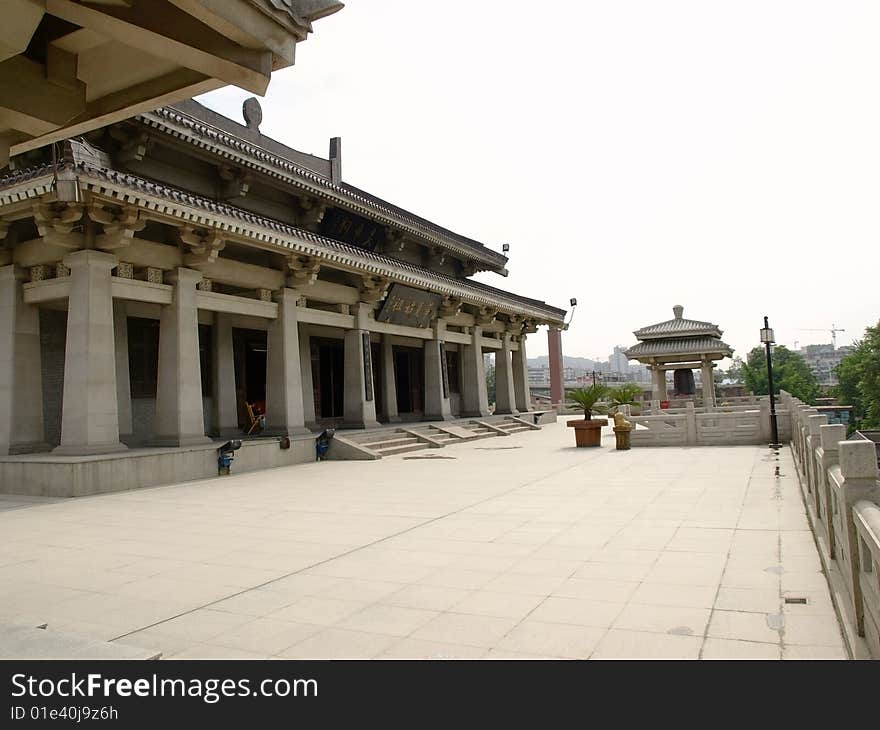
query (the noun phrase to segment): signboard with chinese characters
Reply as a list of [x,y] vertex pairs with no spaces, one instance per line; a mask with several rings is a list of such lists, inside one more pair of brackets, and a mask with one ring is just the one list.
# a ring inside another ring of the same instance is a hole
[[432,320],[436,318],[441,301],[440,295],[399,284],[394,284],[385,299],[382,308],[376,317],[377,321],[401,325],[424,328],[430,327]]

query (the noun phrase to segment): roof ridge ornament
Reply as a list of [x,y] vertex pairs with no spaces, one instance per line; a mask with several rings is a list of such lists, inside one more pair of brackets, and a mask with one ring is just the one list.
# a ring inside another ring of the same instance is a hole
[[256,97],[250,97],[243,102],[242,109],[242,114],[246,125],[248,129],[259,134],[259,125],[261,124],[263,117],[261,105]]
[[674,319],[682,319],[683,311],[683,306],[679,304],[673,306]]

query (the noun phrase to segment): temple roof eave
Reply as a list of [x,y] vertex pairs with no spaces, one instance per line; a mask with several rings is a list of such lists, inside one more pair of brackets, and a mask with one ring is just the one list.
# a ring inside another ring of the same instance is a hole
[[630,359],[649,364],[656,361],[675,361],[674,358],[704,359],[721,359],[732,356],[734,349],[719,339],[711,336],[701,338],[671,338],[643,341],[626,350],[625,354]]
[[[460,280],[270,219],[234,207],[114,170],[91,167],[80,161],[74,167],[83,188],[92,194],[144,209],[162,217],[183,220],[203,227],[221,229],[232,239],[281,252],[287,251],[315,256],[328,265],[344,269],[386,276],[393,280],[459,298],[465,303],[495,308],[527,318],[538,324],[563,327],[566,311],[537,300],[531,300],[472,280]],[[52,193],[53,171],[51,164],[18,172],[0,179],[0,206],[19,205]]]
[[359,214],[402,229],[434,245],[438,245],[467,260],[479,264],[482,268],[506,276],[507,257],[486,247],[482,244],[443,228],[345,183],[338,184],[303,166],[230,133],[212,126],[203,120],[172,107],[162,107],[151,112],[138,115],[135,119],[149,127],[209,150],[223,158],[251,168],[315,195],[330,200]]

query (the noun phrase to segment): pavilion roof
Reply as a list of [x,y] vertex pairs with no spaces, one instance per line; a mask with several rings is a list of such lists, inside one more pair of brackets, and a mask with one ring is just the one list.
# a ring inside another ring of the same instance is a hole
[[625,354],[630,359],[634,359],[672,355],[696,355],[712,353],[719,353],[728,357],[732,356],[733,349],[717,337],[704,336],[706,337],[688,337],[657,339],[641,342],[628,349]]
[[710,322],[682,318],[683,307],[676,305],[673,309],[675,315],[673,319],[646,326],[633,332],[638,340],[649,340],[669,338],[696,337],[707,337],[720,338],[723,332],[718,325]]

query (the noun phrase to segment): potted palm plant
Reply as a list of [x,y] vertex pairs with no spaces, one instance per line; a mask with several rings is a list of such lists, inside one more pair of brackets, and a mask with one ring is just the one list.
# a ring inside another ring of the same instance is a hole
[[593,419],[591,415],[607,412],[607,407],[601,401],[609,395],[609,387],[598,382],[588,387],[570,390],[566,393],[569,400],[568,405],[574,406],[584,409],[584,419],[567,420],[567,426],[575,429],[576,444],[578,447],[601,446],[601,428],[609,422],[604,418]]
[[639,400],[643,393],[642,387],[635,383],[626,383],[612,389],[609,394],[610,407],[609,413],[613,414],[619,411],[621,407],[627,405],[634,409],[633,414],[638,415]]

